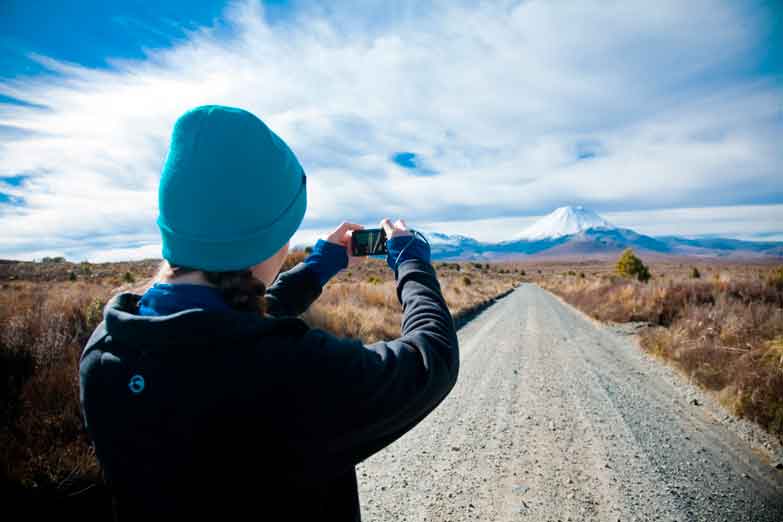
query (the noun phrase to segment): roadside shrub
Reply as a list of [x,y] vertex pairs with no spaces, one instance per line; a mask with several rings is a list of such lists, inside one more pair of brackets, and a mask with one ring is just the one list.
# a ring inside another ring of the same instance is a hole
[[472,281],[471,280],[468,276],[463,276],[462,281],[462,283],[466,286],[467,286],[471,285]]
[[783,290],[783,265],[775,269],[770,275],[768,279],[769,284],[779,290]]
[[63,263],[67,260],[65,258],[61,256],[56,256],[58,257],[44,257],[41,259],[41,263]]
[[92,268],[90,263],[86,261],[82,261],[78,266],[78,272],[82,275],[86,277],[90,276],[92,273]]
[[123,277],[122,281],[126,283],[134,283],[136,279],[132,272],[128,271],[126,271],[123,276]]
[[697,267],[693,267],[691,271],[691,278],[698,279],[701,277],[700,271],[699,271]]
[[382,282],[381,278],[375,275],[370,275],[367,280],[368,283],[374,284],[378,284]]
[[632,249],[628,248],[621,255],[616,264],[616,271],[621,275],[627,277],[633,277],[642,282],[646,282],[650,279],[651,275],[648,267],[637,257]]
[[755,421],[783,439],[783,337],[767,342],[765,348],[751,351],[739,358],[734,367],[735,385],[737,395],[734,405],[734,409],[737,414]]
[[75,272],[73,271],[69,271],[68,273],[68,277],[70,281],[75,281],[77,280],[77,276]]

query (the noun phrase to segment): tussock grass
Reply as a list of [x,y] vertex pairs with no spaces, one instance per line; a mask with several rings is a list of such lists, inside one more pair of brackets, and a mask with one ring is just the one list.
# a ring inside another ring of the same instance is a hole
[[2,387],[0,405],[0,487],[19,485],[29,488],[44,488],[58,486],[64,489],[99,480],[93,452],[83,428],[79,411],[78,388],[78,361],[82,348],[101,318],[106,291],[102,286],[86,283],[26,282],[4,283],[0,292],[0,381]]
[[656,267],[658,276],[646,284],[606,274],[584,279],[551,275],[542,281],[542,285],[597,319],[617,322],[640,321],[649,325],[641,331],[641,345],[645,350],[672,363],[700,385],[717,393],[720,400],[738,415],[751,419],[783,440],[783,285],[780,281],[783,269],[766,266],[740,265],[708,266],[699,270],[700,278],[693,277],[695,267],[680,266]]

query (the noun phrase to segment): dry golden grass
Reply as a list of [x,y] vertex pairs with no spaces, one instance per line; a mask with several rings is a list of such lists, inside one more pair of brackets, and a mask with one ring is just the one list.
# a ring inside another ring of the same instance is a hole
[[[20,495],[49,502],[87,485],[100,483],[99,471],[80,418],[78,394],[78,360],[86,341],[102,318],[103,307],[110,297],[120,291],[142,292],[158,271],[159,259],[135,262],[91,264],[55,263],[0,263],[0,490],[14,489],[28,492]],[[367,343],[400,336],[401,307],[397,300],[393,275],[383,260],[369,258],[361,264],[343,271],[327,284],[320,298],[302,317],[313,327],[320,327],[336,335],[360,339]],[[519,268],[511,265],[435,262],[435,266],[447,302],[458,324],[499,295],[510,290],[522,280]],[[283,267],[283,271],[303,260],[304,252],[291,252]]]
[[645,350],[670,362],[703,387],[716,392],[720,400],[737,414],[754,421],[783,439],[783,268],[759,264],[701,264],[697,268],[701,277],[694,279],[693,265],[671,264],[653,266],[653,279],[646,284],[613,275],[609,264],[593,276],[580,277],[561,272],[542,277],[540,284],[597,319],[616,322],[639,321],[649,324],[641,333],[641,345]]
[[[312,327],[322,328],[340,336],[357,338],[367,343],[399,336],[402,310],[396,296],[394,276],[383,260],[368,258],[359,266],[350,268],[340,273],[325,286],[323,293],[316,303],[303,315],[303,319]],[[434,266],[447,304],[455,320],[459,323],[461,318],[468,316],[478,308],[517,285],[522,279],[521,274],[508,264],[483,264],[478,268],[470,263],[451,263],[435,262]]]

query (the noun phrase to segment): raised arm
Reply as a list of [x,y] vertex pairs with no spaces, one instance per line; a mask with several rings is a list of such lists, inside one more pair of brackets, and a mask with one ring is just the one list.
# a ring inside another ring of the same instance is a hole
[[275,281],[267,290],[265,296],[267,303],[267,314],[274,316],[297,316],[301,314],[319,297],[326,282],[340,271],[348,266],[353,257],[349,254],[347,246],[350,240],[350,231],[363,228],[359,225],[345,222],[325,239],[319,239],[316,243],[311,254],[301,262],[286,272],[280,273]]
[[[397,283],[396,292],[403,309],[402,329],[400,338],[366,345],[357,340],[342,339],[320,329],[310,330],[301,341],[300,348],[309,360],[304,369],[307,374],[299,376],[300,380],[317,388],[317,393],[307,394],[298,407],[309,426],[306,434],[315,454],[328,455],[328,468],[343,469],[356,464],[389,444],[416,425],[444,399],[456,382],[459,369],[458,341],[453,320],[444,299],[434,270],[429,261],[428,245],[426,259],[415,257],[402,259],[396,267]],[[406,238],[389,239],[390,248],[408,243]],[[420,240],[416,239],[412,253],[421,252]]]
[[317,273],[307,263],[301,262],[287,271],[280,273],[272,285],[265,292],[266,312],[270,315],[279,317],[288,316],[297,316],[303,313],[322,293],[322,287]]

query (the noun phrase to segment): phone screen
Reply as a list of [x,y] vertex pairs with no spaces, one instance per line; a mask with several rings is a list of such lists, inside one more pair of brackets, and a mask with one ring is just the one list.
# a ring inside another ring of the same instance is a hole
[[383,255],[387,254],[385,229],[380,228],[372,229],[354,230],[351,235],[352,237],[352,255],[356,256],[377,255]]

